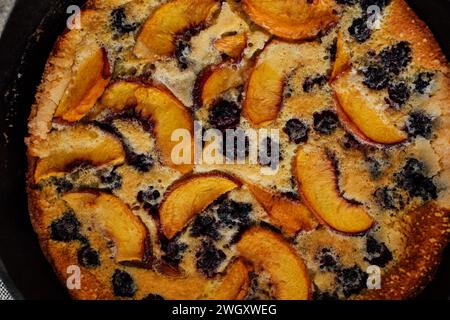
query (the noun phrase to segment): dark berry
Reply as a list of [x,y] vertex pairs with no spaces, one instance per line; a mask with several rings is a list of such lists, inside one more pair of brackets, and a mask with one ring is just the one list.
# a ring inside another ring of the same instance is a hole
[[227,199],[226,198],[219,206],[217,210],[218,217],[222,223],[228,226],[232,226],[245,227],[251,223],[251,219],[250,214],[252,210],[252,205],[247,203],[242,203]]
[[432,79],[433,81],[434,74],[429,72],[423,72],[418,74],[414,82],[414,90],[420,94],[424,94],[429,86],[430,86]]
[[187,69],[189,65],[188,57],[191,51],[190,41],[192,37],[199,33],[201,29],[200,27],[196,28],[192,28],[185,30],[185,32],[181,34],[176,36],[175,43],[175,56],[177,60],[179,68],[183,70]]
[[213,217],[206,215],[201,214],[196,217],[193,223],[191,230],[191,235],[195,237],[205,236],[210,238],[213,240],[219,240],[221,237],[219,233],[219,224],[217,220]]
[[318,75],[314,77],[308,77],[304,80],[303,84],[303,88],[304,92],[311,92],[316,86],[320,88],[321,87],[326,83],[328,79],[327,76],[323,75]]
[[400,210],[404,208],[404,201],[402,196],[400,192],[395,188],[391,188],[386,186],[380,188],[375,191],[374,195],[376,200],[380,207],[386,210]]
[[406,103],[410,96],[410,91],[408,86],[403,82],[398,82],[400,83],[390,84],[388,87],[389,103],[390,101],[391,106],[395,107],[399,107]]
[[347,134],[344,135],[340,141],[341,146],[345,149],[360,149],[362,145],[361,144],[352,134],[347,133]]
[[379,90],[386,88],[389,82],[389,76],[384,68],[379,66],[369,66],[363,70],[364,79],[363,82],[366,86],[370,88],[370,89]]
[[149,155],[144,154],[140,154],[133,152],[129,152],[127,155],[127,163],[138,171],[143,172],[149,172],[152,167],[153,167],[154,163],[154,162],[153,158]]
[[295,143],[298,144],[302,143],[307,142],[310,129],[308,125],[298,119],[290,119],[286,124],[283,130],[289,137],[290,141]]
[[165,253],[162,257],[164,261],[165,261],[170,265],[177,268],[182,259],[184,253],[188,247],[185,243],[180,242],[177,238],[171,239],[170,240],[162,236],[160,240],[161,248]]
[[122,178],[115,170],[106,173],[103,173],[100,177],[102,184],[104,184],[107,189],[111,190],[115,190],[121,188],[122,184]]
[[148,301],[159,301],[166,300],[163,297],[157,294],[150,294],[148,295],[141,300]]
[[266,166],[270,166],[274,171],[278,167],[280,159],[280,145],[278,140],[273,139],[270,137],[266,137],[262,142],[259,151],[259,156],[258,160],[260,165]]
[[411,197],[420,197],[425,201],[437,198],[437,189],[432,179],[424,174],[425,168],[424,164],[416,159],[408,159],[403,169],[398,173],[395,176],[398,187],[402,188],[408,192]]
[[212,126],[220,130],[229,129],[235,128],[240,122],[241,110],[239,106],[234,102],[222,99],[219,99],[212,107],[209,114],[209,121]]
[[357,42],[362,43],[369,39],[371,35],[371,31],[367,24],[367,19],[364,17],[361,17],[354,19],[352,23],[348,29],[349,34],[354,38]]
[[359,266],[355,265],[355,266],[347,268],[342,269],[337,272],[336,279],[337,283],[340,285],[345,296],[348,297],[352,295],[352,294],[356,294],[366,288],[366,283],[368,276]]
[[58,193],[66,193],[72,190],[74,186],[73,185],[68,179],[64,178],[62,178],[52,177],[50,180],[53,185],[55,186]]
[[314,116],[314,130],[322,134],[329,135],[333,133],[337,128],[339,124],[339,120],[337,115],[334,111],[330,110],[325,110],[323,111],[314,113],[313,118]]
[[328,57],[332,63],[333,62],[336,60],[337,48],[337,39],[334,39],[332,43],[327,47]]
[[208,241],[203,241],[200,250],[196,253],[197,263],[197,269],[204,273],[207,277],[213,277],[217,273],[217,269],[220,265],[226,258],[226,254],[221,250],[216,248],[212,242]]
[[116,269],[113,275],[112,279],[112,283],[114,294],[119,297],[125,297],[132,298],[137,290],[137,288],[131,275],[125,271],[117,269]]
[[363,11],[367,13],[367,10],[369,7],[374,5],[379,7],[381,10],[385,8],[390,2],[392,0],[360,0],[360,4]]
[[100,266],[100,260],[98,252],[90,247],[91,246],[84,246],[78,250],[78,254],[77,254],[80,265],[86,268],[95,268],[99,266]]
[[317,289],[313,292],[313,300],[329,301],[338,300],[338,296],[336,292],[324,292]]
[[379,160],[373,157],[367,157],[365,160],[366,163],[370,174],[372,178],[376,180],[380,178],[382,176],[383,170],[383,163]]
[[415,111],[410,114],[408,119],[406,123],[406,129],[410,137],[414,137],[421,136],[427,139],[431,137],[433,125],[433,121],[432,117],[423,112],[419,111]]
[[379,55],[381,62],[388,72],[391,72],[397,75],[399,74],[401,70],[405,68],[411,60],[411,49],[409,43],[405,41],[402,41],[393,46],[386,48],[381,51]]
[[385,244],[386,243],[381,243],[377,241],[374,237],[368,235],[366,242],[366,248],[367,256],[363,259],[374,265],[378,265],[376,266],[382,267],[386,266],[392,259],[392,254]]
[[51,227],[51,239],[57,241],[68,242],[81,239],[80,231],[81,223],[77,219],[75,215],[72,211],[68,212],[64,213],[62,217],[52,222]]
[[128,23],[126,17],[125,13],[124,8],[117,8],[111,12],[111,23],[113,28],[117,33],[122,34],[128,33],[133,31],[136,30],[138,25],[135,23]]
[[316,259],[319,263],[319,266],[320,270],[325,271],[332,271],[336,269],[338,265],[338,260],[337,256],[328,248],[324,248],[317,254]]
[[[224,148],[223,149],[223,153],[226,158],[230,160],[235,160],[233,159],[241,160],[245,160],[250,153],[250,140],[249,138],[242,129],[238,129],[234,132],[238,133],[236,135],[231,137],[227,135]],[[244,134],[239,134],[240,131]]]

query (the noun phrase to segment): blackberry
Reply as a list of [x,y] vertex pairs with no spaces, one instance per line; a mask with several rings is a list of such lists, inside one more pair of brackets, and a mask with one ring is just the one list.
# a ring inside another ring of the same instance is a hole
[[203,241],[200,250],[196,253],[197,263],[197,269],[204,273],[208,277],[213,277],[217,273],[217,269],[220,265],[226,258],[226,254],[221,250],[216,248],[212,242],[208,241]]
[[107,189],[112,190],[120,189],[122,185],[122,177],[114,170],[106,173],[103,173],[100,177],[100,181],[104,184]]
[[403,209],[405,204],[402,196],[400,192],[395,188],[385,186],[380,188],[375,191],[374,196],[377,202],[382,209],[389,210],[395,210],[397,211]]
[[317,289],[313,291],[313,300],[328,301],[338,300],[339,299],[337,293],[335,292],[321,291]]
[[143,172],[149,172],[153,166],[154,162],[153,158],[149,155],[143,154],[139,154],[134,152],[131,152],[127,153],[127,163],[131,166],[138,171]]
[[[259,156],[258,160],[260,165],[265,166],[269,166],[274,170],[278,167],[280,159],[280,145],[278,140],[273,139],[270,137],[266,137],[262,142],[259,152]],[[272,159],[273,156],[276,159]]]
[[252,210],[252,205],[248,203],[242,203],[227,199],[218,206],[217,212],[220,222],[228,226],[234,227],[236,226],[242,228],[246,227],[251,224],[251,219],[250,214]]
[[424,94],[431,83],[435,74],[428,72],[421,72],[423,73],[419,73],[414,81],[414,90],[420,94]]
[[340,141],[341,146],[345,149],[359,149],[363,146],[361,144],[352,134],[346,133],[342,138]]
[[349,34],[354,38],[357,42],[362,43],[369,39],[371,35],[371,31],[367,24],[367,19],[364,17],[361,17],[354,19],[352,23],[348,29]]
[[302,143],[307,142],[310,129],[308,125],[300,120],[293,118],[295,119],[290,119],[286,124],[283,130],[289,137],[290,141],[295,143],[298,144]]
[[334,111],[330,110],[325,110],[323,111],[314,113],[313,118],[314,116],[314,130],[321,134],[328,135],[332,134],[337,128],[339,124],[339,120],[337,115]]
[[218,232],[219,227],[219,223],[214,217],[202,214],[196,217],[193,223],[190,234],[195,237],[205,236],[217,241],[221,238],[219,231]]
[[161,194],[159,190],[156,189],[152,186],[151,186],[147,188],[149,189],[139,191],[137,195],[137,201],[140,203],[144,204],[144,208],[147,209],[158,204],[160,197],[161,199]]
[[131,32],[137,29],[138,25],[137,23],[128,23],[126,17],[125,13],[124,8],[117,8],[111,12],[111,23],[112,27],[117,33],[122,35],[123,34]]
[[338,265],[338,258],[331,250],[327,248],[323,248],[316,256],[316,259],[319,263],[319,267],[321,271],[332,271],[337,269]]
[[189,55],[191,51],[191,47],[190,42],[191,38],[200,32],[202,26],[200,26],[195,28],[191,28],[187,30],[182,34],[178,35],[175,40],[175,56],[177,60],[179,68],[183,70],[187,69],[189,65],[188,55]]
[[407,101],[410,97],[410,92],[409,88],[406,84],[405,82],[401,82],[393,84],[389,84],[388,89],[389,101],[392,107],[399,107],[406,103]]
[[367,157],[365,160],[366,163],[370,174],[372,178],[376,180],[380,178],[382,176],[383,170],[383,163],[375,158],[373,157]]
[[304,80],[303,85],[303,91],[308,93],[312,91],[316,86],[320,88],[321,87],[328,81],[328,77],[324,75],[318,75],[314,77],[308,77]]
[[67,211],[69,212],[64,213],[62,217],[52,222],[50,229],[51,229],[51,239],[56,241],[69,242],[76,240],[80,240],[82,237],[80,233],[81,223],[77,219],[75,215],[72,211]]
[[95,268],[99,266],[100,266],[100,260],[98,252],[90,247],[91,246],[83,246],[83,247],[79,249],[77,255],[80,265],[86,268]]
[[165,254],[161,258],[173,267],[177,267],[183,258],[184,253],[188,247],[186,244],[181,242],[176,238],[170,240],[161,235],[160,241],[161,247]]
[[148,295],[141,300],[148,301],[159,301],[166,300],[163,297],[157,294],[150,294]]
[[222,99],[219,99],[212,107],[209,113],[209,121],[212,126],[220,130],[230,129],[234,128],[238,125],[240,121],[241,111],[240,107],[234,102]]
[[368,67],[363,70],[364,79],[363,82],[368,88],[376,90],[380,90],[385,89],[388,85],[390,78],[388,74],[384,68],[380,66],[377,66],[373,65]]
[[366,240],[366,251],[368,255],[363,259],[367,261],[373,265],[378,265],[376,266],[382,267],[386,266],[392,259],[392,254],[385,244],[386,243],[381,243],[371,236],[368,236]]
[[[236,159],[241,160],[245,160],[249,156],[250,152],[250,141],[248,135],[242,135],[242,139],[239,134],[233,138],[233,141],[228,141],[228,138],[223,149],[223,154],[227,159],[231,160]],[[243,129],[237,129],[236,133],[239,132]],[[231,149],[230,147],[231,144]]]
[[351,296],[352,294],[356,294],[366,288],[366,283],[368,276],[359,266],[355,265],[353,267],[345,268],[338,271],[336,275],[336,281],[341,287],[344,295],[347,297]]
[[433,121],[432,117],[425,113],[421,111],[415,111],[410,114],[408,119],[406,123],[406,130],[410,137],[414,137],[421,136],[428,139],[431,137],[433,125]]
[[331,44],[327,47],[328,57],[332,63],[333,62],[336,60],[337,48],[337,39],[335,38]]
[[397,183],[397,186],[407,191],[411,197],[417,197],[421,198],[425,201],[437,198],[437,189],[431,177],[427,177],[424,173],[425,168],[424,164],[416,159],[408,159],[403,169],[399,173],[395,174],[395,178]]
[[125,297],[132,298],[137,290],[137,288],[131,275],[125,271],[117,269],[116,269],[113,275],[112,279],[112,283],[114,294],[119,297]]
[[51,177],[50,181],[55,187],[57,192],[60,193],[66,193],[72,190],[74,186],[73,185],[68,179],[64,178]]
[[379,57],[381,62],[388,72],[393,73],[397,75],[408,65],[411,60],[411,49],[409,43],[405,41],[401,41],[391,47],[385,48],[380,52]]

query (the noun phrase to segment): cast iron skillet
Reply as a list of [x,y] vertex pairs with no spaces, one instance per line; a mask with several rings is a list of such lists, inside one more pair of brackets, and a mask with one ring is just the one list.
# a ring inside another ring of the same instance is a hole
[[[37,86],[40,80],[45,63],[56,39],[64,30],[67,17],[66,8],[73,4],[83,5],[84,0],[18,0],[0,41],[0,94],[1,98],[0,115],[0,276],[6,283],[15,298],[20,299],[68,299],[68,295],[57,279],[42,253],[30,223],[27,208],[27,198],[25,190],[26,152],[23,140],[26,134],[26,124]],[[450,0],[409,0],[410,4],[423,20],[428,24],[439,41],[446,55],[450,58],[450,21],[447,16],[450,12]],[[418,298],[424,299],[450,299],[450,248],[448,248],[441,265],[434,280]]]

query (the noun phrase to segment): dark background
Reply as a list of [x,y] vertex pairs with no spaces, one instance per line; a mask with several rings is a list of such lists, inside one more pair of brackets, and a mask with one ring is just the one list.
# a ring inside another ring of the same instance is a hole
[[[54,42],[64,29],[67,17],[66,8],[72,4],[82,5],[83,0],[18,0],[0,40],[0,259],[0,276],[10,289],[15,298],[38,299],[68,299],[66,291],[59,283],[49,264],[45,260],[31,226],[27,209],[27,197],[25,191],[26,150],[23,140],[26,134],[27,119],[44,66]],[[450,0],[409,0],[410,5],[428,25],[434,33],[446,55],[450,58]],[[450,248],[447,248],[444,259],[433,282],[424,291],[418,299],[450,299]]]

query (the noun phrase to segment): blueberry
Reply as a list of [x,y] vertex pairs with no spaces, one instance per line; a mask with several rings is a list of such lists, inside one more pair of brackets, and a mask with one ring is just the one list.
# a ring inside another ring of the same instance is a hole
[[379,188],[375,191],[374,196],[376,200],[380,207],[386,210],[400,210],[404,208],[404,201],[402,196],[398,189],[385,186]]
[[317,289],[313,291],[313,300],[329,301],[338,300],[338,296],[336,292],[321,291]]
[[346,133],[342,138],[340,141],[341,146],[345,149],[359,149],[363,146],[361,144],[352,134]]
[[160,240],[161,248],[165,254],[161,258],[170,265],[177,268],[179,264],[183,258],[184,253],[188,247],[185,243],[180,242],[177,238],[171,239],[170,240],[162,236]]
[[433,121],[432,117],[425,113],[421,111],[415,111],[410,114],[408,119],[406,123],[406,130],[410,137],[414,137],[421,136],[427,139],[431,137],[433,125]]
[[117,33],[122,34],[128,33],[133,31],[136,30],[138,25],[135,23],[128,23],[126,17],[125,13],[124,8],[117,8],[111,12],[111,23],[113,28]]
[[330,249],[326,248],[324,248],[317,254],[316,259],[319,263],[319,267],[321,271],[331,271],[335,270],[338,266],[338,258],[335,253],[333,253]]
[[55,186],[58,193],[66,193],[72,190],[74,186],[73,185],[68,179],[64,178],[62,178],[52,177],[50,180],[51,183]]
[[355,266],[339,270],[336,275],[336,282],[340,285],[345,296],[348,297],[352,295],[352,294],[356,294],[366,288],[366,283],[368,276],[359,266],[355,265]]
[[150,294],[148,295],[141,300],[148,301],[159,301],[166,300],[163,297],[157,294]]
[[385,244],[386,243],[381,243],[371,236],[368,236],[366,240],[366,248],[367,256],[363,259],[374,265],[378,265],[376,266],[382,267],[386,266],[392,259],[392,254]]
[[201,28],[190,28],[183,33],[177,36],[175,40],[175,56],[177,60],[179,68],[183,70],[187,69],[189,65],[188,55],[189,55],[191,51],[191,47],[190,42],[191,38],[200,32]]
[[314,113],[313,118],[314,116],[314,130],[322,134],[329,135],[333,133],[337,128],[339,124],[339,120],[337,115],[334,111],[330,110],[325,110],[323,111]]
[[220,130],[229,129],[235,128],[240,122],[241,110],[239,106],[234,102],[222,99],[219,99],[212,107],[209,114],[209,121],[212,126]]
[[410,91],[408,86],[403,82],[397,82],[399,83],[389,84],[388,89],[389,100],[391,105],[395,107],[399,107],[406,103],[410,96]]
[[81,228],[81,224],[77,219],[75,215],[72,211],[67,211],[69,212],[64,213],[62,217],[52,222],[50,229],[51,229],[51,239],[56,241],[69,242],[81,239],[80,228]]
[[138,192],[137,198],[138,202],[144,204],[144,206],[152,205],[156,205],[161,197],[161,193],[156,189],[152,186],[151,186],[145,190],[142,190]]
[[302,143],[307,142],[310,129],[308,125],[300,120],[293,118],[295,119],[290,119],[286,124],[283,130],[289,137],[290,141],[295,143],[298,144]]
[[143,154],[139,154],[134,152],[130,152],[128,153],[127,154],[127,163],[138,171],[143,172],[149,172],[153,166],[154,162],[153,158],[149,155]]
[[320,88],[321,87],[326,83],[328,79],[327,76],[323,75],[317,75],[313,77],[308,77],[304,80],[303,85],[303,91],[308,93],[312,91],[316,86]]
[[434,74],[429,72],[421,72],[423,73],[419,73],[414,81],[414,90],[420,94],[424,94],[429,86],[430,86],[432,79],[433,81]]
[[191,230],[191,235],[195,237],[205,236],[217,241],[221,238],[218,230],[219,228],[219,223],[214,217],[202,214],[196,217],[193,223]]
[[113,275],[112,279],[112,283],[114,294],[119,297],[125,297],[132,298],[137,290],[137,288],[131,275],[125,271],[117,269],[116,269]]
[[384,68],[380,66],[376,66],[375,65],[365,68],[363,71],[364,78],[363,83],[368,87],[371,89],[377,90],[381,90],[387,87],[389,82],[389,76]]
[[367,24],[367,19],[364,17],[361,17],[354,19],[352,23],[348,29],[349,34],[354,38],[357,42],[362,43],[369,39],[371,35],[371,31]]
[[100,260],[98,252],[87,245],[79,249],[77,254],[80,265],[86,268],[95,268],[99,266],[100,266]]
[[242,203],[227,199],[226,198],[219,206],[217,210],[218,217],[222,223],[228,226],[232,226],[245,227],[251,223],[251,219],[250,214],[252,210],[252,205],[248,203]]
[[376,180],[380,178],[382,176],[383,170],[383,163],[375,158],[373,157],[367,157],[365,160],[370,174],[372,178]]
[[411,49],[409,43],[405,41],[402,41],[390,47],[384,49],[380,52],[379,57],[382,63],[386,70],[393,73],[397,75],[399,74],[401,70],[405,68],[411,60]]
[[112,190],[120,189],[122,185],[122,177],[114,170],[106,173],[103,173],[100,177],[100,181],[104,184],[107,189]]
[[408,159],[405,165],[401,171],[395,175],[397,186],[407,191],[411,197],[417,197],[421,198],[425,201],[437,198],[437,188],[433,182],[432,178],[428,177],[424,174],[425,168],[424,164],[416,159]]
[[203,241],[200,250],[196,253],[197,263],[197,269],[204,273],[207,277],[213,277],[217,273],[217,269],[220,265],[226,258],[226,254],[221,250],[216,248],[211,241]]

